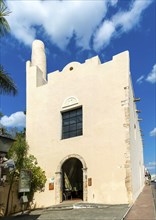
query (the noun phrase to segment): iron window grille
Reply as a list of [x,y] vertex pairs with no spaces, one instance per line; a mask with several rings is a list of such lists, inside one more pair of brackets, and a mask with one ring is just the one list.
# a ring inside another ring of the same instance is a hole
[[62,112],[62,139],[65,139],[73,137],[82,135],[83,133],[82,115],[82,108],[83,107],[79,108],[65,112]]

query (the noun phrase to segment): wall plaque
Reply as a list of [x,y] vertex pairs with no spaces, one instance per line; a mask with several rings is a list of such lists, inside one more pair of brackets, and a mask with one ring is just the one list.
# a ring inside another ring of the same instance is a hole
[[49,183],[49,190],[54,190],[54,183]]

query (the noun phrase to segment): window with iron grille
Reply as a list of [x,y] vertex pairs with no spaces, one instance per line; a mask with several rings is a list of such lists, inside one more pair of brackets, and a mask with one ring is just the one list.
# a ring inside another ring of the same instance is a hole
[[76,109],[65,112],[62,112],[62,139],[65,139],[73,137],[82,135],[83,134],[82,117],[82,107],[77,109]]

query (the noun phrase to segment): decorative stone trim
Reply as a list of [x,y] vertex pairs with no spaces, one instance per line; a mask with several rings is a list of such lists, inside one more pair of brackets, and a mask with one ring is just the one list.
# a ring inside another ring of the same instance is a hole
[[73,96],[69,97],[68,98],[64,100],[62,107],[63,108],[64,108],[78,104],[79,102],[77,98]]
[[76,158],[81,161],[83,168],[82,167],[83,175],[83,201],[87,202],[88,198],[87,183],[87,168],[86,164],[84,160],[80,155],[76,154],[71,154],[67,156],[62,159],[59,164],[55,173],[56,176],[55,181],[56,179],[55,184],[55,204],[60,204],[62,201],[62,190],[61,186],[62,180],[62,174],[61,169],[62,171],[62,166],[66,160],[70,159],[71,158]]

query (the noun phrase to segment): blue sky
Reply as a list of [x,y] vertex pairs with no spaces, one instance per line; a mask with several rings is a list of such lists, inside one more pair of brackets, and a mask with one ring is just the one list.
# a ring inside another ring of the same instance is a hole
[[11,28],[11,33],[0,40],[0,62],[16,83],[18,90],[18,95],[15,97],[1,95],[0,100],[0,110],[4,115],[0,122],[9,128],[14,127],[22,128],[25,123],[25,117],[22,112],[26,110],[26,81],[25,62],[31,58],[31,44],[34,39],[40,39],[45,43],[47,58],[48,72],[52,72],[56,70],[62,70],[65,65],[73,61],[77,61],[82,63],[87,59],[96,55],[100,57],[102,63],[112,59],[112,56],[129,49],[131,64],[131,73],[135,95],[136,97],[140,97],[141,101],[137,105],[141,111],[140,116],[143,120],[140,125],[144,135],[144,158],[145,164],[151,173],[156,173],[156,144],[155,140],[156,134],[156,119],[155,115],[156,109],[156,46],[156,0],[103,0],[91,1],[87,0],[83,1],[67,1],[69,0],[58,1],[46,0],[48,1],[32,0],[5,0],[11,13],[7,18]]

